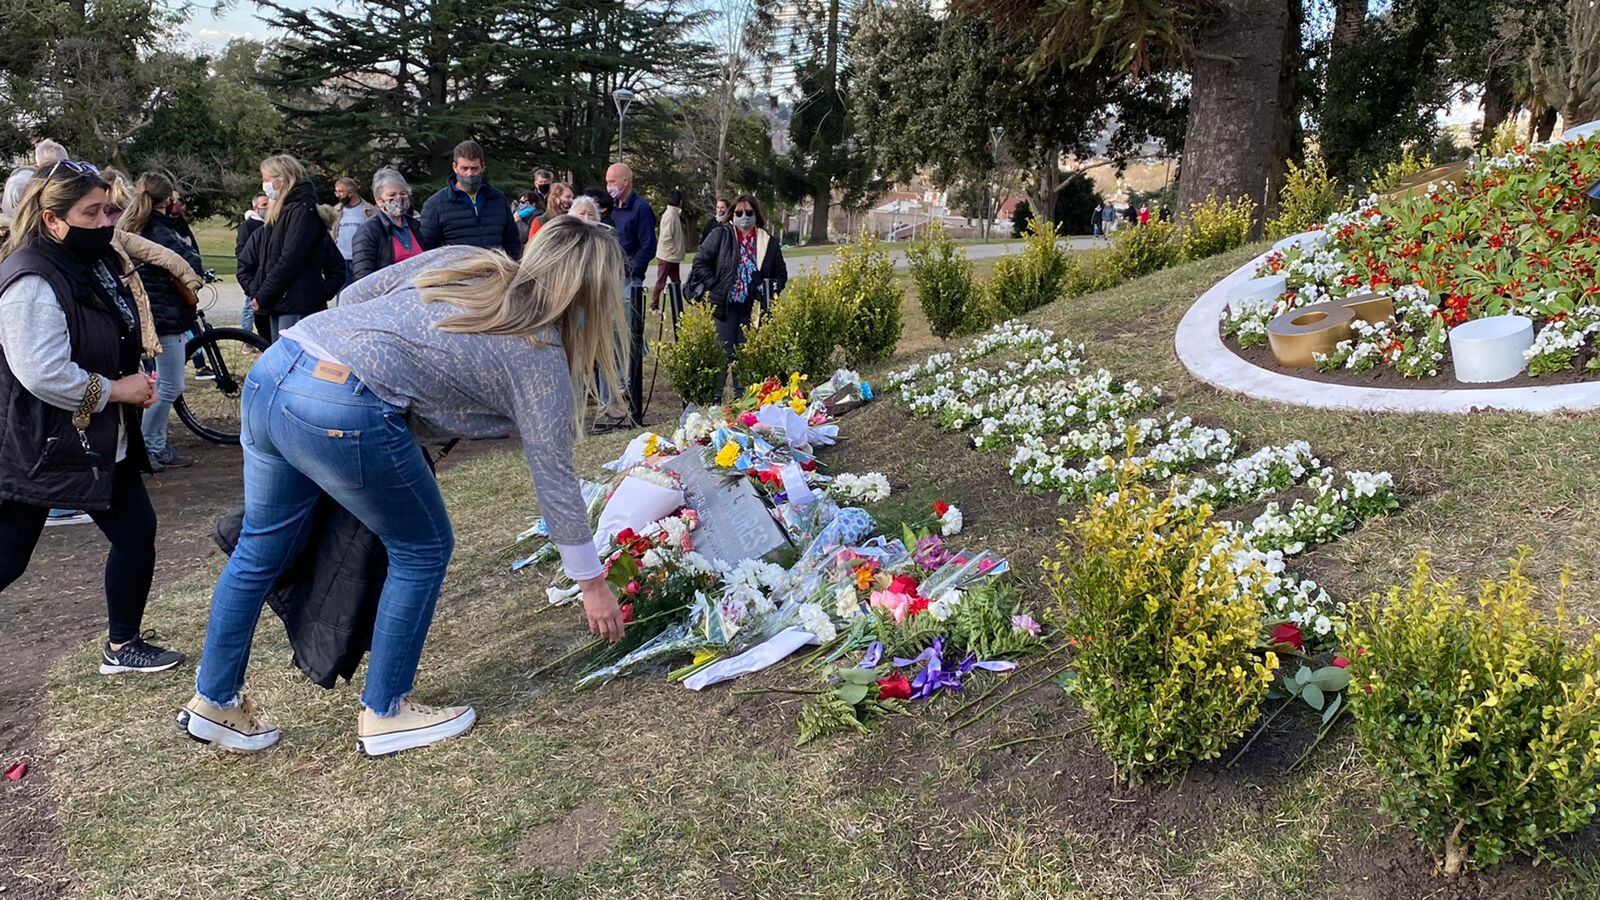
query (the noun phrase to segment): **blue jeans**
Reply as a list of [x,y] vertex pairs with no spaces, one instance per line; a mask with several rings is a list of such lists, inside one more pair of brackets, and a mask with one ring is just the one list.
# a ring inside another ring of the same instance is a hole
[[290,339],[274,343],[250,371],[243,386],[241,440],[244,456],[245,511],[240,539],[216,586],[196,685],[201,696],[220,707],[236,704],[242,689],[252,638],[264,602],[275,581],[304,548],[320,493],[327,493],[379,537],[388,552],[388,570],[378,604],[362,704],[377,715],[392,715],[410,691],[455,540],[436,479],[400,410],[374,396],[353,374],[339,384],[313,376],[317,362]]
[[186,334],[158,335],[162,352],[154,360],[157,383],[156,389],[157,399],[143,414],[141,431],[148,454],[157,454],[167,449],[169,415],[174,403],[184,392],[186,359],[183,354],[186,342]]

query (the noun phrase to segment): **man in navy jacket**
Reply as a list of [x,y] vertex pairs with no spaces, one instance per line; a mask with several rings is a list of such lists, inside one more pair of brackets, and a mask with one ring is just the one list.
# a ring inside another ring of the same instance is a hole
[[647,200],[633,191],[633,173],[627,164],[617,163],[610,166],[606,173],[607,190],[614,202],[611,223],[615,229],[625,257],[626,276],[630,284],[642,283],[656,250],[656,225],[653,210]]
[[423,206],[421,214],[421,240],[424,247],[431,249],[443,246],[466,245],[501,250],[514,259],[520,258],[523,244],[510,203],[504,194],[489,184],[484,174],[485,166],[483,149],[476,141],[468,140],[456,145],[453,154],[453,175],[446,186],[430,197]]

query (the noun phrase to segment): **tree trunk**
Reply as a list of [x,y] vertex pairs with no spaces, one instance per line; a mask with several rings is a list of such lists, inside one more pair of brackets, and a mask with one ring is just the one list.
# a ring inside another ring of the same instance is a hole
[[808,243],[813,244],[829,244],[829,213],[831,205],[831,184],[824,183],[813,187],[813,216],[811,226],[811,233]]
[[1556,108],[1544,106],[1530,124],[1533,134],[1533,143],[1548,141],[1551,137],[1558,115]]
[[1355,45],[1360,34],[1361,28],[1367,14],[1368,0],[1334,0],[1334,21],[1331,39],[1331,55],[1336,58]]
[[1485,76],[1485,87],[1482,105],[1484,121],[1477,145],[1480,150],[1486,148],[1493,139],[1495,133],[1499,127],[1509,116],[1514,103],[1514,84],[1511,71],[1501,65],[1491,63]]
[[[1280,194],[1287,177],[1287,162],[1302,145],[1301,127],[1298,115],[1302,61],[1302,30],[1304,15],[1300,0],[1287,0],[1288,22],[1283,33],[1282,58],[1278,83],[1278,108],[1274,139],[1273,154],[1269,164],[1266,192],[1257,212],[1260,221],[1264,222],[1276,215]],[[1186,210],[1180,206],[1179,214]]]
[[1200,27],[1195,42],[1190,109],[1184,142],[1178,209],[1186,209],[1214,194],[1222,201],[1248,196],[1263,211],[1277,146],[1283,49],[1289,18],[1286,0],[1243,0]]

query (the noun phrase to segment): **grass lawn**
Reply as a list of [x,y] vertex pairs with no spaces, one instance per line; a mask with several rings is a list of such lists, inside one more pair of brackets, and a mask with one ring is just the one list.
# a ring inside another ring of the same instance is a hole
[[[734,695],[733,690],[796,683],[784,669],[697,694],[645,676],[574,694],[571,671],[528,676],[584,639],[575,612],[544,607],[547,572],[508,572],[532,497],[520,455],[506,452],[449,471],[443,478],[459,541],[418,680],[422,702],[472,702],[482,721],[465,739],[375,763],[355,753],[356,685],[323,692],[291,669],[281,627],[268,613],[258,635],[249,686],[258,703],[287,733],[280,747],[254,758],[234,758],[183,740],[170,724],[191,677],[108,680],[93,673],[96,647],[85,645],[51,673],[48,713],[70,863],[90,896],[689,898],[1020,898],[1592,897],[1600,895],[1600,867],[1593,828],[1562,844],[1572,861],[1556,866],[1519,860],[1446,884],[1431,877],[1427,853],[1379,814],[1371,776],[1344,731],[1322,745],[1305,771],[1283,774],[1306,740],[1304,723],[1266,735],[1237,770],[1198,766],[1179,785],[1121,787],[1085,735],[991,750],[1008,739],[1071,731],[1083,714],[1048,684],[1003,707],[975,727],[953,733],[939,704],[891,721],[873,734],[793,747],[799,697]],[[1487,413],[1461,417],[1330,413],[1237,400],[1189,380],[1172,353],[1173,328],[1190,301],[1260,247],[1173,269],[1104,293],[1057,303],[1028,318],[1083,342],[1092,363],[1167,390],[1167,406],[1240,432],[1253,447],[1302,437],[1334,465],[1391,470],[1405,495],[1402,509],[1297,560],[1297,569],[1347,599],[1404,577],[1416,551],[1432,551],[1436,569],[1469,577],[1496,573],[1518,545],[1530,547],[1529,573],[1552,588],[1564,565],[1575,574],[1569,603],[1590,616],[1600,611],[1600,502],[1594,489],[1600,418]],[[967,510],[966,542],[1010,553],[1022,584],[1044,603],[1036,564],[1058,541],[1060,505],[1012,486],[1002,452],[983,452],[882,400],[844,419],[845,445],[826,459],[846,471],[885,471],[896,487],[883,519],[943,496]],[[217,560],[155,601],[147,619],[177,646],[198,650]],[[913,301],[896,367],[937,346]],[[625,434],[582,443],[579,471],[591,471],[623,447]]]
[[220,217],[213,217],[192,224],[205,266],[214,270],[221,277],[231,280],[238,270],[235,253],[236,227]]

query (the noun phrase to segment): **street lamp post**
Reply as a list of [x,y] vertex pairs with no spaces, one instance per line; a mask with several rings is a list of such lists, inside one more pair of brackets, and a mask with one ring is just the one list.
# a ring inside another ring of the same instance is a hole
[[631,90],[624,87],[618,87],[611,93],[619,115],[618,134],[618,159],[622,161],[624,157],[623,146],[623,133],[625,117],[628,109],[635,96]]
[[1004,130],[1002,126],[996,125],[989,129],[995,164],[994,177],[991,183],[991,209],[987,211],[987,216],[984,226],[984,232],[986,240],[991,236],[992,226],[997,219],[999,206],[998,190],[1001,142]]

